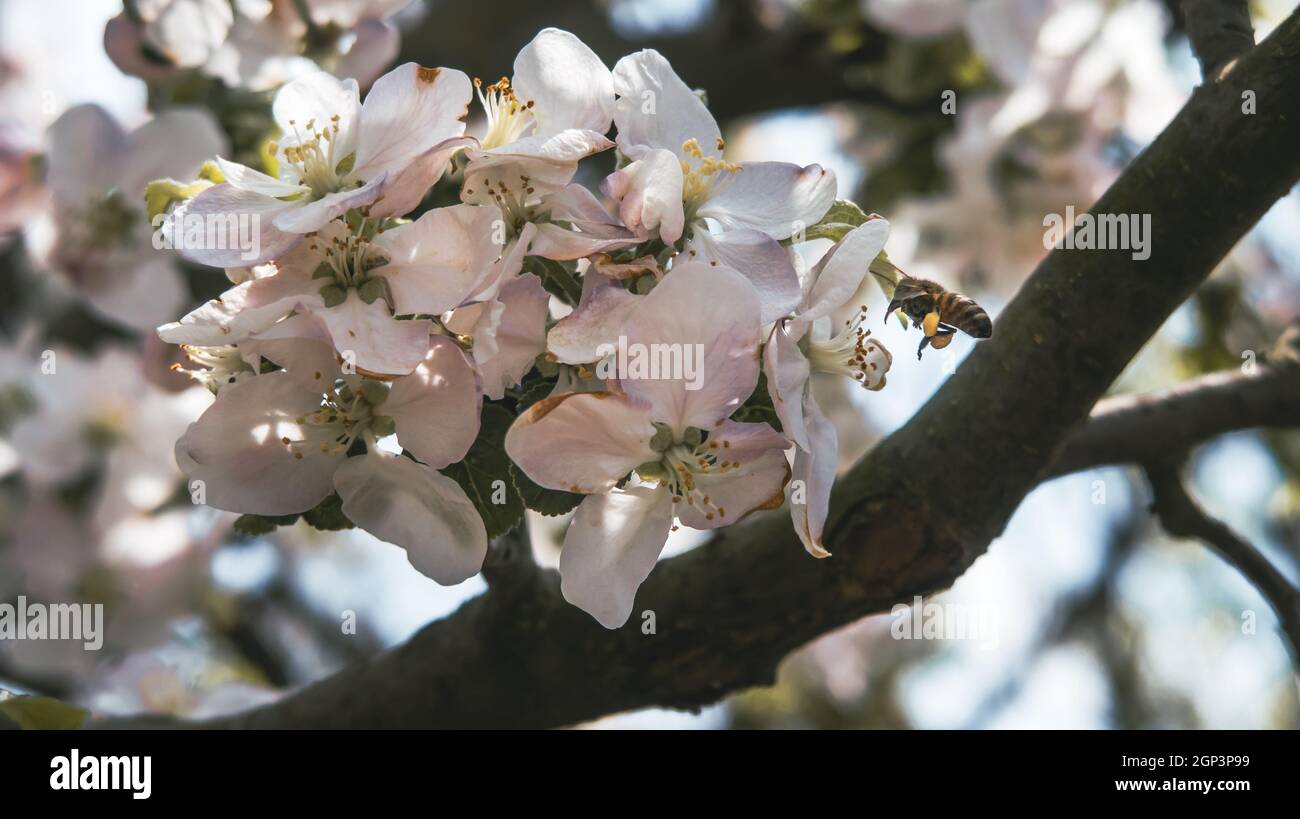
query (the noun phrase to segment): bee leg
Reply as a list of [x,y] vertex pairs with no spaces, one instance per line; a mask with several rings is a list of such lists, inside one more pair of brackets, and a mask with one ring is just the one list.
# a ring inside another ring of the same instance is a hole
[[922,359],[923,350],[931,343],[931,336],[923,336],[918,347],[917,354],[918,361]]

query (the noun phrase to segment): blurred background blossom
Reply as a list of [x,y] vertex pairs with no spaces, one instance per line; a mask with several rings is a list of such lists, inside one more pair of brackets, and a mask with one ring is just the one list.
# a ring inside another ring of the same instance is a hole
[[[835,170],[843,195],[891,219],[890,260],[905,270],[970,294],[996,314],[1043,256],[1043,215],[1087,208],[1175,114],[1199,80],[1175,4],[1144,0],[672,0],[579,0],[542,4],[513,0],[77,0],[3,0],[0,12],[0,600],[105,602],[107,631],[102,651],[51,641],[0,641],[0,689],[53,694],[102,712],[212,715],[253,706],[402,640],[485,589],[479,577],[444,589],[359,529],[321,533],[300,523],[261,535],[235,534],[232,516],[194,504],[172,457],[172,444],[212,397],[173,366],[177,356],[150,329],[221,292],[225,280],[153,246],[140,187],[152,177],[191,178],[214,153],[257,166],[273,133],[268,104],[277,86],[317,66],[365,85],[399,60],[461,67],[490,81],[507,73],[515,50],[548,24],[573,30],[608,62],[647,44],[665,51],[683,78],[705,90],[735,159],[816,162]],[[883,613],[826,636],[789,657],[775,687],[745,692],[695,715],[652,711],[606,718],[595,727],[1300,727],[1300,696],[1269,607],[1246,581],[1207,550],[1165,537],[1149,517],[1146,486],[1134,472],[1111,468],[1055,480],[1032,493],[993,548],[949,591],[925,601],[987,616],[992,632],[967,640],[895,639],[900,617]],[[1264,350],[1300,309],[1300,193],[1282,199],[1129,367],[1115,391],[1145,391],[1241,363],[1246,352]],[[1300,576],[1300,441],[1292,434],[1237,433],[1206,445],[1195,457],[1194,489],[1217,515],[1260,545],[1293,580]],[[816,384],[819,402],[839,428],[842,466],[900,425],[942,384],[973,343],[962,336],[921,364],[899,355],[887,391],[869,397],[834,380]],[[529,514],[534,550],[543,565],[556,565],[563,520]],[[884,344],[907,352],[912,345],[875,295],[864,291]],[[1296,4],[1273,0],[1251,4],[1259,40]],[[669,538],[668,556],[692,548],[703,536],[683,530]],[[610,168],[582,168],[578,180],[590,185]],[[1242,629],[1244,613],[1258,617],[1253,634]],[[809,267],[824,245],[805,247]]]

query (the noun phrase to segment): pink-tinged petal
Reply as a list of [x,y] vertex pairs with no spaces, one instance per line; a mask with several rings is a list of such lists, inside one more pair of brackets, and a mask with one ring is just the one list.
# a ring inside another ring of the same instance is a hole
[[553,223],[536,224],[537,232],[529,254],[560,261],[585,258],[593,254],[617,250],[638,244],[640,240],[629,232],[624,230],[622,236],[615,238],[601,238],[590,233],[580,232],[565,228]]
[[301,306],[321,306],[322,302],[311,279],[294,270],[286,269],[269,276],[244,282],[195,309],[179,321],[158,327],[158,336],[169,343],[203,346],[216,346],[239,343],[251,335],[267,328]]
[[[697,472],[694,478],[697,491],[675,505],[676,516],[684,525],[698,529],[711,529],[735,523],[754,510],[778,508],[784,501],[784,489],[791,475],[790,467],[784,453],[789,446],[788,440],[766,423],[750,423],[727,421],[711,433],[706,444],[718,459],[718,465],[708,472]],[[724,469],[720,468],[724,462],[729,465]]]
[[502,245],[492,242],[494,234],[505,234],[499,208],[456,205],[429,210],[415,221],[384,232],[375,238],[374,245],[389,257],[389,263],[375,269],[371,274],[387,278],[397,314],[438,315],[462,304],[481,283],[501,254]]
[[430,320],[398,320],[393,317],[385,301],[379,298],[369,305],[362,300],[355,289],[349,289],[346,300],[340,305],[313,311],[324,324],[343,360],[355,364],[357,372],[378,377],[404,375],[413,371],[424,359],[428,352]]
[[104,50],[115,65],[126,74],[143,79],[147,82],[160,82],[168,80],[177,73],[177,67],[144,57],[143,49],[146,44],[142,29],[123,12],[112,18],[106,23],[104,35]]
[[681,237],[685,223],[683,204],[683,175],[679,158],[669,150],[660,149],[645,152],[642,157],[606,177],[601,186],[603,192],[617,203],[620,217],[629,229],[642,236],[652,236],[657,232],[666,243],[673,244]]
[[[582,185],[571,184],[547,196],[539,207],[552,221],[538,224],[536,238],[532,246],[531,254],[559,260],[585,258],[593,253],[618,249],[636,244],[640,240],[615,217],[611,215],[594,195]],[[563,227],[555,222],[567,223],[568,227]]]
[[669,424],[680,435],[687,426],[710,430],[730,416],[752,393],[759,375],[760,305],[758,295],[743,276],[731,269],[700,262],[686,262],[675,266],[638,306],[627,329],[629,375],[634,375],[632,350],[664,360],[656,351],[677,351],[682,369],[666,378],[621,378],[619,384],[629,396],[639,397],[654,407],[654,420]]
[[349,178],[367,181],[386,174],[395,179],[412,162],[443,141],[464,134],[464,119],[472,96],[471,82],[463,72],[449,68],[425,68],[411,62],[396,67],[378,79],[367,94],[360,116],[356,161]]
[[355,189],[330,193],[314,201],[300,200],[290,203],[291,207],[282,210],[274,216],[272,223],[275,229],[288,233],[299,234],[316,231],[353,208],[359,208],[374,202],[382,193],[387,183],[387,177],[382,175]]
[[781,323],[775,325],[764,351],[763,369],[766,376],[768,390],[784,432],[800,448],[806,450],[811,446],[809,434],[804,423],[803,406],[811,372],[809,363],[797,344],[807,328],[799,322]]
[[761,231],[777,239],[788,238],[802,228],[811,227],[821,219],[833,203],[836,195],[836,179],[832,172],[816,164],[803,167],[788,163],[774,162],[742,163],[740,170],[721,175],[714,184],[709,196],[698,211],[698,217],[715,219],[726,228],[747,228]]
[[505,447],[509,456],[535,482],[547,488],[588,494],[609,491],[635,467],[659,456],[648,445],[655,432],[648,405],[623,396],[609,393],[567,393],[549,397],[534,404],[516,419],[506,436]]
[[604,277],[589,271],[583,278],[583,292],[578,306],[569,314],[556,323],[547,336],[547,349],[561,364],[584,364],[594,362],[608,354],[608,349],[616,347],[619,335],[626,334],[629,319],[642,298]]
[[361,87],[367,87],[382,73],[384,68],[395,61],[400,51],[400,32],[394,24],[382,19],[367,18],[359,21],[352,31],[355,36],[350,47],[334,67],[334,73],[339,76],[356,78]]
[[227,140],[210,113],[202,109],[172,108],[159,115],[129,135],[118,172],[119,188],[133,197],[139,196],[148,183],[160,178],[193,179],[205,162],[227,149]]
[[672,505],[666,489],[641,486],[589,497],[580,504],[566,534],[560,557],[561,591],[566,600],[589,614],[609,630],[621,627],[630,617],[637,589],[653,569],[665,544],[672,522]]
[[793,466],[793,479],[790,485],[790,506],[792,522],[797,535],[809,553],[815,557],[822,558],[830,555],[822,543],[823,532],[828,513],[830,496],[838,465],[838,441],[835,428],[812,400],[805,403],[804,411],[810,445],[807,450],[796,449]]
[[789,251],[776,240],[764,233],[750,229],[730,230],[716,236],[702,228],[694,232],[686,247],[688,257],[729,267],[741,273],[747,278],[758,294],[761,302],[760,323],[767,324],[787,315],[798,306],[802,296],[798,275],[791,260]]
[[853,229],[825,254],[813,271],[812,283],[804,307],[799,313],[800,318],[811,320],[830,315],[849,303],[860,287],[864,278],[869,275],[868,267],[883,249],[888,236],[890,225],[886,220],[877,217]]
[[254,364],[262,357],[281,367],[307,391],[324,393],[342,374],[331,338],[318,318],[313,313],[307,312],[293,315],[252,336],[237,345],[245,358]]
[[340,456],[322,453],[321,445],[331,440],[336,431],[297,420],[319,408],[321,396],[306,391],[286,373],[275,372],[239,381],[222,388],[216,400],[176,443],[176,461],[191,482],[201,480],[206,505],[229,511],[265,515],[282,515],[306,511],[328,495],[332,488],[332,475]]
[[358,84],[355,79],[340,80],[325,71],[317,71],[298,78],[282,86],[277,93],[272,108],[273,117],[282,134],[279,143],[282,162],[284,148],[314,138],[309,129],[320,132],[337,124],[339,131],[329,141],[339,162],[355,149],[357,137],[357,121],[361,109]]
[[487,554],[487,535],[481,519],[473,504],[455,481],[407,458],[372,453],[347,459],[334,474],[334,485],[340,494],[344,514],[361,528],[384,541],[403,547],[413,568],[442,585],[454,585],[478,573]]
[[[196,263],[225,268],[247,267],[281,256],[303,239],[299,233],[283,231],[274,226],[274,220],[296,204],[236,188],[230,184],[224,183],[212,187],[176,207],[164,222],[161,229],[171,245],[185,258]],[[207,237],[210,228],[213,237]]]
[[87,197],[106,192],[110,189],[118,169],[115,164],[126,149],[127,136],[110,114],[98,105],[84,104],[70,108],[48,127],[46,137],[50,161],[45,181],[57,200],[81,206]]
[[149,252],[121,269],[106,286],[83,288],[81,293],[97,311],[137,331],[146,332],[153,330],[161,322],[175,316],[178,310],[189,303],[190,295],[177,270],[174,259],[163,253]]
[[476,143],[472,137],[452,137],[439,143],[413,160],[400,172],[395,180],[389,182],[380,196],[372,205],[369,211],[372,217],[399,216],[407,214],[420,204],[429,190],[443,175],[451,158],[464,147]]
[[287,182],[244,165],[217,156],[215,161],[228,184],[242,191],[246,191],[273,198],[292,197],[302,195],[310,195],[311,190],[308,186]]
[[428,355],[411,374],[395,381],[386,400],[375,411],[394,419],[398,439],[402,446],[432,468],[439,469],[463,459],[477,436],[480,424],[481,395],[477,376],[472,365],[456,343],[446,337],[435,337],[430,341]]
[[546,319],[548,314],[549,296],[538,277],[531,273],[513,278],[501,287],[496,299],[456,310],[447,326],[454,332],[468,334],[474,339],[473,356],[486,395],[494,400],[503,398],[507,388],[517,385],[546,347]]
[[463,201],[486,203],[494,201],[504,185],[508,198],[521,199],[561,189],[571,182],[580,160],[590,155],[613,148],[615,144],[599,133],[577,129],[569,129],[552,135],[526,137],[503,146],[484,150],[469,148],[465,152],[469,162],[464,171]]
[[506,247],[503,255],[484,276],[469,297],[473,301],[481,301],[495,299],[501,288],[519,275],[524,259],[531,251],[531,245],[536,235],[536,226],[531,223],[525,223],[517,237]]
[[665,149],[680,154],[684,142],[695,138],[705,155],[717,156],[720,133],[716,122],[699,96],[679,78],[665,57],[651,49],[623,57],[613,70],[615,90],[618,96],[614,117],[620,150],[632,159],[639,159],[649,149]]
[[588,130],[603,134],[610,129],[614,104],[614,90],[611,72],[594,52],[572,33],[553,28],[547,28],[538,33],[535,38],[520,51],[514,62],[513,86],[518,99],[534,103],[535,134],[547,135],[571,128]]

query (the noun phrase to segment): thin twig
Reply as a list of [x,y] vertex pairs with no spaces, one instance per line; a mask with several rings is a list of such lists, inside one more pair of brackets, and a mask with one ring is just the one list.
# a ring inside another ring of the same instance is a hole
[[1277,614],[1284,634],[1289,643],[1294,661],[1300,665],[1300,591],[1257,549],[1226,525],[1207,514],[1191,497],[1179,476],[1182,459],[1147,464],[1146,471],[1154,499],[1152,509],[1166,531],[1172,536],[1198,539],[1210,546],[1249,580],[1265,598]]

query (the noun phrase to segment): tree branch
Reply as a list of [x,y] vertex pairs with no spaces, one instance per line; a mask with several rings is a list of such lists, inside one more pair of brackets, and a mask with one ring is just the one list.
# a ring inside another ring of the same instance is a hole
[[1247,0],[1182,0],[1181,8],[1186,32],[1200,64],[1205,81],[1213,81],[1220,78],[1237,58],[1251,49],[1254,44],[1254,34]]
[[1146,471],[1154,499],[1152,510],[1168,533],[1174,537],[1199,539],[1211,547],[1240,572],[1257,588],[1276,613],[1292,654],[1293,661],[1300,665],[1300,591],[1258,550],[1223,523],[1209,516],[1191,497],[1179,476],[1182,459],[1174,459],[1147,465]]
[[[630,626],[609,632],[562,599],[554,571],[536,572],[492,588],[389,653],[355,665],[265,708],[206,724],[211,727],[377,727],[558,726],[646,705],[697,708],[744,687],[772,683],[779,659],[813,638],[901,601],[946,588],[984,552],[1028,492],[1051,473],[1053,459],[1129,361],[1237,241],[1300,176],[1300,13],[1295,13],[1221,81],[1201,87],[1161,135],[1091,209],[1094,214],[1151,214],[1150,259],[1136,261],[1128,251],[1052,251],[997,319],[997,333],[978,347],[909,423],[876,446],[836,484],[825,540],[834,557],[820,561],[807,558],[784,515],[769,515],[723,530],[702,547],[659,564],[639,592]],[[1245,88],[1256,92],[1258,114],[1243,116],[1239,104]],[[636,626],[645,610],[656,612],[657,633],[645,634]]]
[[1048,472],[1053,477],[1106,464],[1125,463],[1148,464],[1223,434],[1240,429],[1295,427],[1300,419],[1300,365],[1291,360],[1281,360],[1251,372],[1229,371],[1202,376],[1161,392],[1105,399],[1094,408],[1086,425],[1068,439]]

